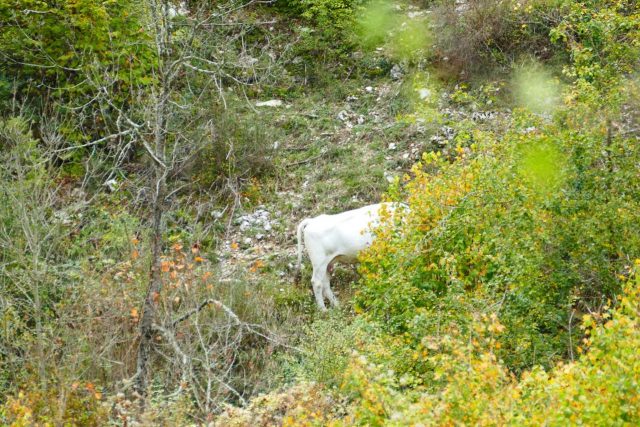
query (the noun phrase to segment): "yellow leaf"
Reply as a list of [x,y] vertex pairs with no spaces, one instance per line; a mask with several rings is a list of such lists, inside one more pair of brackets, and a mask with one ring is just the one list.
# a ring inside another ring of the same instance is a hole
[[256,272],[259,269],[264,267],[265,265],[265,263],[261,260],[259,259],[254,262],[250,268],[251,273],[252,272]]
[[139,252],[136,248],[136,250],[133,250],[131,256],[132,260],[135,260],[139,258]]
[[133,318],[138,318],[138,310],[136,308],[132,308],[130,312],[130,316]]
[[195,262],[202,262],[205,260],[202,257],[198,256],[197,255],[194,259]]
[[239,249],[239,244],[236,242],[232,242],[230,246],[233,251],[234,249],[234,251]]
[[615,323],[611,320],[607,321],[604,325],[604,327],[608,329],[612,327],[614,324]]
[[172,247],[172,249],[176,251],[180,251],[183,247],[181,244],[177,243],[175,243]]

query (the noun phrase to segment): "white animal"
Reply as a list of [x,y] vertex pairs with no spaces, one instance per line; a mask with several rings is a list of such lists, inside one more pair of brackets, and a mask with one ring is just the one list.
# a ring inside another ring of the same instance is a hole
[[380,224],[380,212],[383,207],[392,213],[399,207],[407,210],[407,205],[395,203],[379,203],[333,215],[324,214],[313,218],[304,219],[297,228],[298,257],[297,266],[297,274],[299,278],[302,256],[302,250],[303,240],[313,267],[312,280],[312,285],[317,305],[322,312],[326,310],[324,299],[326,297],[334,308],[339,303],[330,288],[330,274],[333,262],[338,261],[350,263],[356,262],[358,253],[372,244],[374,236],[371,230]]

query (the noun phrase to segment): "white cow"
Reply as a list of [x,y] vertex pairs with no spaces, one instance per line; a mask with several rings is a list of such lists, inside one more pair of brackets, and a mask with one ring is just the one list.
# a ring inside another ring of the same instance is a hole
[[313,218],[304,219],[297,228],[298,255],[297,268],[297,274],[299,278],[302,256],[303,237],[306,248],[313,267],[312,280],[312,285],[317,304],[320,310],[326,311],[324,300],[325,296],[334,308],[339,303],[330,288],[330,274],[333,262],[338,261],[350,263],[356,262],[358,253],[362,250],[370,246],[374,238],[371,229],[379,225],[380,211],[383,206],[392,213],[397,207],[407,208],[405,204],[391,203],[379,203],[333,215],[324,214]]

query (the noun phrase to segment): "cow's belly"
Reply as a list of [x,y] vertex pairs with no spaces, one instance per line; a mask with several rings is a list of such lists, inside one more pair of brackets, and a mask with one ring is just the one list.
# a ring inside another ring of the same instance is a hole
[[355,262],[360,251],[361,251],[371,245],[372,241],[372,237],[370,233],[361,234],[360,232],[354,231],[355,232],[344,233],[339,236],[333,236],[333,239],[323,239],[323,243],[326,251],[326,255],[335,257],[339,257],[341,262]]
[[358,262],[357,256],[338,255],[333,259],[332,263],[337,262],[345,264],[354,264]]

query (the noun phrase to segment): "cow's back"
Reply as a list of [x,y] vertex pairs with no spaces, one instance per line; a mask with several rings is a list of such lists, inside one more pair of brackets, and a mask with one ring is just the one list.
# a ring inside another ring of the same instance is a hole
[[340,255],[347,258],[355,258],[358,252],[370,245],[373,239],[371,229],[379,225],[379,211],[383,204],[376,204],[333,215],[321,215],[314,218],[305,230],[305,238],[320,244],[326,255]]

